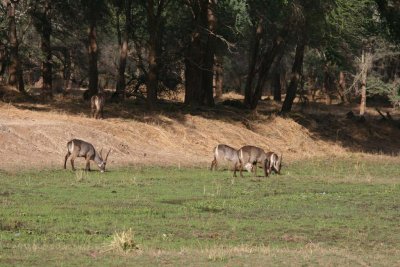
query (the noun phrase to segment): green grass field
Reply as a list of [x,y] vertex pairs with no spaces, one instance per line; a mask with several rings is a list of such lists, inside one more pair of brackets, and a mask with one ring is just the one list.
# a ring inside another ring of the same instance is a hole
[[[282,176],[274,175],[266,179],[262,177],[253,178],[247,172],[245,178],[232,178],[229,171],[210,172],[204,169],[187,169],[146,167],[111,169],[106,173],[56,170],[33,171],[12,174],[0,172],[0,266],[7,266],[128,266],[168,265],[195,266],[211,265],[224,266],[307,265],[342,266],[372,265],[377,266],[395,266],[400,264],[400,169],[397,164],[383,161],[339,160],[320,159],[307,162],[296,162],[284,166]],[[124,243],[113,242],[116,233],[128,235]],[[129,237],[129,228],[134,234]]]

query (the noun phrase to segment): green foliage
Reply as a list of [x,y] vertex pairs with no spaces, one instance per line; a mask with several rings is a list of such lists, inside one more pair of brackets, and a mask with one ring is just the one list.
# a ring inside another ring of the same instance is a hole
[[354,53],[358,55],[361,48],[364,44],[371,36],[376,35],[376,20],[374,20],[374,15],[376,11],[376,7],[373,0],[352,1],[344,0],[335,0],[335,8],[328,14],[327,19],[328,28],[325,35],[326,49],[326,57],[328,61],[334,62],[347,69],[351,68],[354,56]]
[[383,95],[388,97],[392,105],[396,108],[400,107],[400,85],[399,81],[395,81],[391,83],[382,81],[383,80],[379,77],[375,76],[369,76],[367,80],[368,89],[367,91],[369,95]]
[[[0,173],[0,265],[17,263],[33,265],[54,264],[61,259],[71,265],[89,265],[95,259],[87,255],[92,255],[103,263],[112,261],[118,251],[103,254],[116,239],[115,234],[131,228],[135,235],[119,233],[118,244],[140,247],[143,254],[135,254],[134,258],[119,258],[124,264],[145,261],[149,264],[148,254],[158,250],[177,254],[171,262],[177,264],[197,253],[207,262],[208,255],[201,254],[204,248],[245,246],[249,248],[264,246],[277,251],[284,248],[288,254],[277,257],[294,257],[298,251],[306,251],[310,243],[323,247],[330,251],[342,248],[353,258],[360,252],[365,263],[374,265],[373,258],[366,255],[381,255],[397,249],[400,238],[396,203],[400,202],[399,172],[397,163],[351,159],[342,160],[322,159],[285,164],[282,175],[273,175],[268,178],[253,178],[247,174],[245,178],[232,178],[228,171],[211,172],[202,169],[148,168],[111,169],[103,175],[97,172],[45,171],[14,174]],[[393,263],[400,259],[393,253],[384,260],[388,263]],[[247,264],[254,261],[254,255],[247,259]]]

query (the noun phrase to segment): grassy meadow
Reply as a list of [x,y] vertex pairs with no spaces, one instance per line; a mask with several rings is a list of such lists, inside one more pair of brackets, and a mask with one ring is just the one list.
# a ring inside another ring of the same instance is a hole
[[255,178],[246,173],[244,178],[233,178],[228,170],[212,172],[205,169],[195,168],[186,169],[154,167],[111,168],[107,173],[61,170],[48,170],[10,173],[0,172],[0,266],[154,266],[202,266],[206,265],[227,266],[263,266],[268,265],[289,266],[360,266],[400,266],[400,169],[397,163],[380,160],[339,159],[335,158],[295,162],[284,165],[282,175]]

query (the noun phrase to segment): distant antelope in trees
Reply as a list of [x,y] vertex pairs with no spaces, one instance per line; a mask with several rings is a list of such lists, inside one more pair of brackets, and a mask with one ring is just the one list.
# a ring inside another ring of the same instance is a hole
[[282,164],[282,153],[280,157],[276,153],[272,152],[268,152],[266,153],[267,163],[266,167],[267,171],[266,170],[267,174],[269,174],[273,171],[278,174],[280,174],[280,172]]
[[253,167],[254,172],[254,176],[257,176],[257,163],[261,164],[264,170],[264,173],[266,177],[268,176],[267,167],[268,160],[267,159],[267,155],[263,149],[253,146],[246,145],[248,146],[244,146],[238,150],[238,154],[240,162],[239,170],[240,172],[240,176],[243,177],[242,173],[243,167],[250,163]]
[[66,164],[67,160],[71,155],[71,162],[72,170],[75,170],[74,164],[74,160],[78,157],[84,157],[86,160],[86,166],[85,170],[90,172],[90,160],[93,160],[98,166],[101,172],[104,172],[106,167],[107,159],[111,149],[108,152],[104,160],[102,154],[102,149],[99,154],[95,149],[93,145],[87,142],[77,139],[73,139],[67,143],[67,147],[68,151],[65,157],[64,168],[66,170]]
[[[218,161],[223,160],[232,162],[233,166],[233,172],[234,170],[233,176],[236,177],[236,171],[239,170],[240,162],[238,155],[238,151],[235,149],[227,145],[223,144],[218,144],[214,149],[214,158],[211,164],[210,170],[216,169],[218,165]],[[245,168],[249,171],[251,171],[251,165],[246,165]]]
[[103,113],[105,102],[105,96],[103,93],[99,93],[97,94],[92,96],[91,99],[91,115],[93,118],[100,119],[98,118],[104,119],[104,115]]

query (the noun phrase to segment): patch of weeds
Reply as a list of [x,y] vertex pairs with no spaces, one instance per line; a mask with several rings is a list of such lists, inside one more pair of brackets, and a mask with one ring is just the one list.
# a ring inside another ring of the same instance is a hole
[[22,228],[23,224],[21,221],[15,220],[11,222],[8,222],[0,221],[0,230],[3,231],[13,231],[18,230]]
[[84,181],[87,177],[87,172],[83,170],[79,170],[75,172],[75,180],[76,182],[80,182]]

